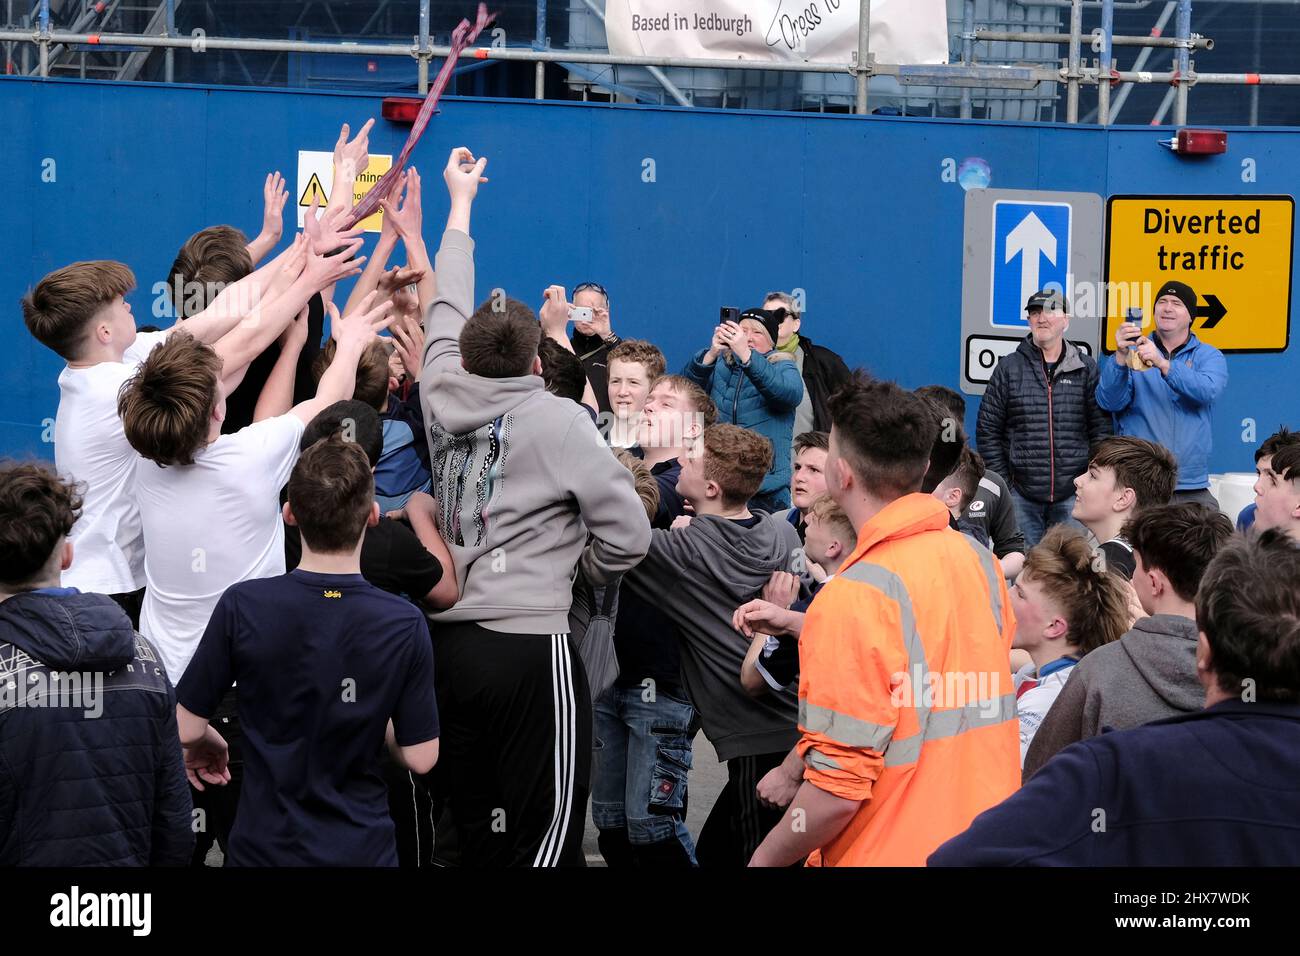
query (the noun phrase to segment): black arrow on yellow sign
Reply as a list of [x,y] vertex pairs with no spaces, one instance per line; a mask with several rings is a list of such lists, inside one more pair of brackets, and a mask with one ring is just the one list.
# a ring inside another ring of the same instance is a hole
[[1207,294],[1203,296],[1207,305],[1197,307],[1197,318],[1205,317],[1206,321],[1201,325],[1201,329],[1213,329],[1224,317],[1228,311],[1216,295]]

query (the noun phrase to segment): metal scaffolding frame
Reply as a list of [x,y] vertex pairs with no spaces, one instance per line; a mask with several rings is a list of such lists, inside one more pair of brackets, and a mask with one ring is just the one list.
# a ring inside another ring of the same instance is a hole
[[[662,68],[684,68],[842,74],[856,78],[854,113],[867,114],[872,76],[893,76],[903,84],[962,88],[961,116],[971,116],[970,88],[1031,89],[1043,82],[1066,83],[1067,123],[1079,123],[1079,96],[1082,86],[1098,87],[1098,123],[1108,125],[1130,91],[1125,88],[1111,111],[1110,86],[1118,84],[1169,84],[1171,88],[1158,120],[1172,105],[1175,125],[1185,124],[1192,85],[1300,85],[1300,73],[1197,73],[1191,58],[1192,50],[1212,50],[1214,41],[1192,33],[1192,0],[1169,0],[1160,21],[1167,22],[1171,6],[1176,14],[1175,36],[1114,36],[1114,10],[1146,8],[1154,0],[1015,0],[1016,4],[1069,7],[1070,33],[1006,32],[974,29],[975,0],[965,0],[961,63],[928,65],[877,63],[870,54],[871,0],[861,0],[857,50],[851,62],[800,61],[796,62],[635,56],[551,49],[546,34],[547,0],[537,0],[536,37],[531,47],[478,47],[465,53],[478,60],[535,62],[535,98],[544,99],[545,64],[643,66],[652,72],[679,104],[686,99],[658,71]],[[173,81],[173,50],[183,48],[226,51],[410,57],[417,61],[420,92],[427,92],[430,62],[448,56],[450,48],[431,45],[428,0],[420,1],[419,32],[410,45],[176,35],[175,8],[180,0],[163,0],[147,34],[88,33],[79,25],[91,22],[81,17],[70,30],[51,30],[49,0],[41,0],[33,30],[0,29],[0,42],[36,45],[39,56],[38,75],[48,78],[52,58],[74,47],[131,50],[122,78],[136,76],[151,48],[164,50],[166,81]],[[1042,66],[991,66],[974,63],[974,43],[980,39],[1067,45],[1068,53],[1059,69]],[[1143,47],[1142,55],[1131,71],[1117,71],[1113,55],[1115,46]],[[1142,69],[1152,49],[1173,50],[1173,70],[1154,72]],[[1094,34],[1082,33],[1083,6],[1100,8],[1103,27]],[[1085,41],[1101,56],[1090,64],[1082,55]],[[1299,0],[1264,0],[1273,3],[1296,4]]]

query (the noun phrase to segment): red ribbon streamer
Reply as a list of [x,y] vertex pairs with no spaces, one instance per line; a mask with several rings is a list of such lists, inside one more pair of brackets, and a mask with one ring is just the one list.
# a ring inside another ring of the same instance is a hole
[[376,183],[354,208],[348,222],[348,229],[373,214],[392,191],[411,153],[420,139],[434,112],[438,100],[449,81],[457,60],[464,49],[476,40],[483,30],[497,18],[495,13],[489,14],[485,3],[479,3],[476,22],[472,25],[463,18],[452,34],[450,52],[443,64],[421,107],[407,140],[394,164]]

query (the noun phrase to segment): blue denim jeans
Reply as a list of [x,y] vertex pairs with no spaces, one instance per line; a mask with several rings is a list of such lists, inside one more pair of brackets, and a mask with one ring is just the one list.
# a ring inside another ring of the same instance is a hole
[[1075,496],[1049,504],[1031,501],[1023,497],[1012,487],[1011,494],[1018,523],[1025,539],[1026,548],[1031,548],[1037,544],[1048,529],[1058,524],[1066,524],[1076,528],[1082,528],[1080,524],[1071,517]]
[[655,843],[677,837],[694,863],[694,843],[684,822],[687,778],[692,759],[692,735],[695,710],[690,704],[659,692],[650,701],[643,700],[644,689],[614,687],[601,696],[595,703],[595,776],[592,793],[592,819],[598,830],[627,829],[629,843],[636,845]]

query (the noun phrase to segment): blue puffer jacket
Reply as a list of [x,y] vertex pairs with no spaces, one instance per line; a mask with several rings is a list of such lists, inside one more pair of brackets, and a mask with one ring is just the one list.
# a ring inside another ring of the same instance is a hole
[[796,362],[784,353],[773,350],[765,355],[752,350],[748,364],[741,364],[731,355],[721,357],[711,365],[703,364],[705,349],[698,352],[684,370],[684,375],[701,386],[711,397],[718,409],[718,421],[754,430],[770,440],[773,446],[773,466],[759,489],[759,494],[775,494],[784,507],[789,505],[789,487],[791,479],[791,454],[795,411],[803,397],[804,384]]
[[175,696],[157,653],[144,638],[136,635],[126,614],[109,597],[64,588],[18,594],[0,604],[0,866],[103,866],[188,865],[194,847],[189,789],[183,767],[177,726]]
[[1154,368],[1139,372],[1120,366],[1114,356],[1103,361],[1096,397],[1101,408],[1113,414],[1117,434],[1136,436],[1165,446],[1176,456],[1179,468],[1176,490],[1205,489],[1209,482],[1209,460],[1212,448],[1212,411],[1215,402],[1225,389],[1228,381],[1227,365],[1222,352],[1192,335],[1170,355],[1157,335],[1152,338],[1158,349],[1171,363],[1167,376]]

